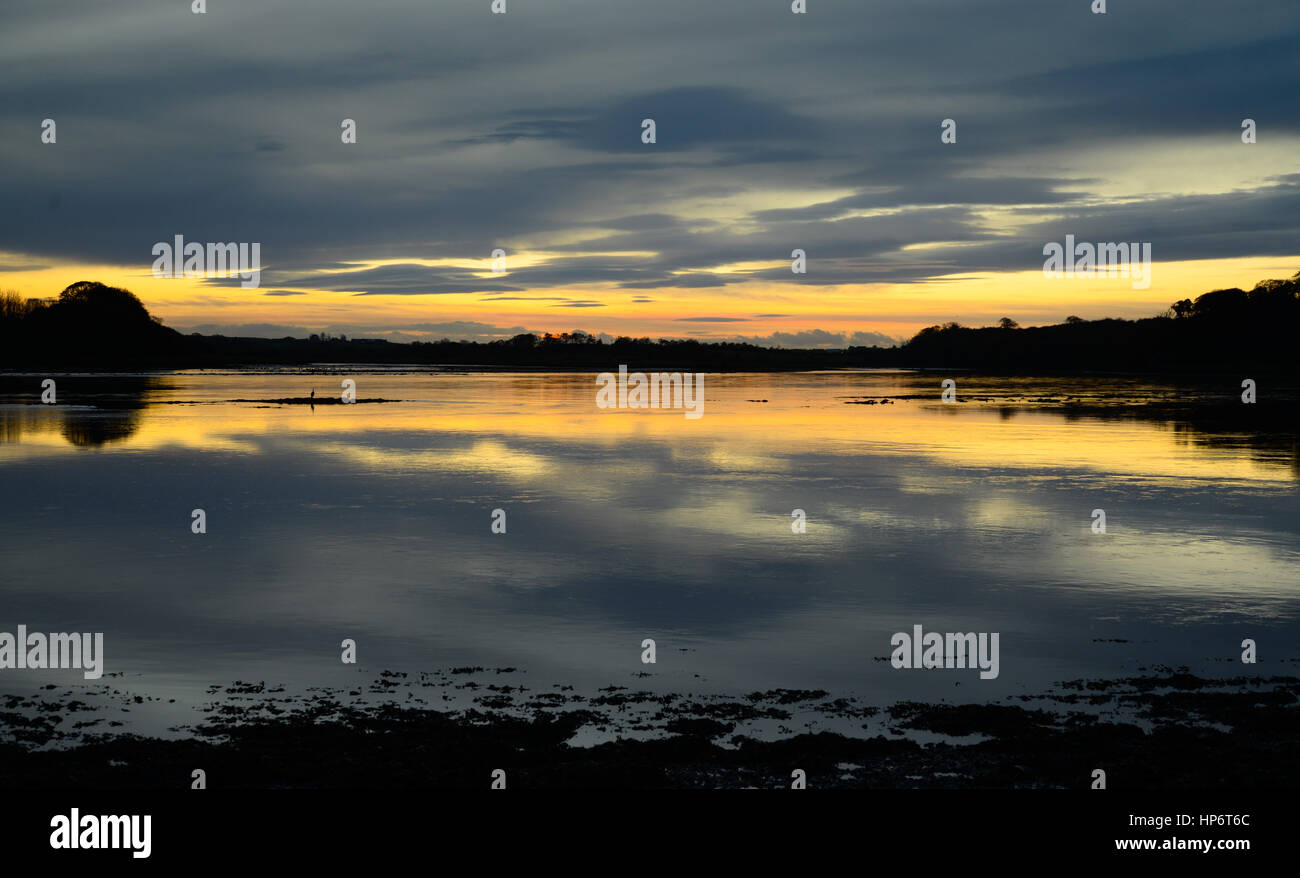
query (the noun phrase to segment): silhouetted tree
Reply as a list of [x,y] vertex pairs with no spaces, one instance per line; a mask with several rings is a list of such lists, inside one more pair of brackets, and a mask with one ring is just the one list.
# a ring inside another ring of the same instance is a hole
[[130,365],[160,364],[174,358],[185,349],[182,337],[153,318],[137,297],[127,290],[99,283],[82,281],[68,286],[48,305],[36,300],[28,300],[21,306],[10,296],[0,310],[0,338],[3,342],[0,358],[7,362],[100,368]]
[[1203,317],[1208,316],[1220,318],[1239,313],[1247,306],[1249,299],[1245,291],[1237,288],[1210,291],[1198,297],[1193,303],[1192,312],[1194,316]]

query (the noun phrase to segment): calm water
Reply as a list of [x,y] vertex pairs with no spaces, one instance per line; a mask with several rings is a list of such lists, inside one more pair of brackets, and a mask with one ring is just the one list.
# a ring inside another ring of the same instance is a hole
[[[239,679],[306,687],[353,685],[385,669],[518,668],[508,677],[540,691],[558,683],[736,694],[781,687],[818,688],[886,704],[899,699],[982,699],[1041,690],[1055,680],[1128,675],[1165,664],[1204,674],[1295,674],[1300,656],[1300,494],[1294,437],[1251,436],[1217,420],[1213,426],[1125,416],[1121,402],[1185,398],[1188,390],[1124,380],[958,378],[962,404],[941,405],[937,375],[897,372],[707,375],[704,417],[597,409],[594,375],[319,370],[59,379],[59,405],[38,405],[41,376],[6,377],[0,415],[0,631],[103,632],[112,687],[162,698],[134,708],[130,720],[148,730],[193,720],[209,685]],[[920,623],[927,631],[1000,632],[1000,677],[982,682],[975,671],[900,671],[889,666],[890,636]],[[94,690],[78,671],[0,671],[0,692]],[[313,408],[244,401],[338,394],[344,376],[357,380],[357,395],[401,402]],[[1054,399],[1084,397],[1112,408],[1068,417]],[[1259,642],[1259,666],[1237,662],[1243,637]],[[342,639],[358,642],[358,665],[339,662]],[[642,639],[657,640],[657,664],[640,663]],[[190,533],[193,508],[207,510],[207,534]],[[507,511],[507,534],[490,532],[492,509]],[[1108,533],[1090,532],[1093,509],[1105,509]],[[807,533],[791,533],[793,509],[807,511]],[[887,395],[894,404],[850,404]]]

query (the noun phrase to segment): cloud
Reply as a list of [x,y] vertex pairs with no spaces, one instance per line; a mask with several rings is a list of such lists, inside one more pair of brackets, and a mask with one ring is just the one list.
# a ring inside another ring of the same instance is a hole
[[765,336],[734,336],[726,340],[771,347],[810,349],[839,349],[851,346],[868,346],[891,347],[902,343],[898,339],[879,333],[868,331],[860,331],[844,334],[821,329],[811,329],[802,331],[790,332],[777,331]]
[[301,326],[265,323],[220,324],[213,323],[203,323],[192,325],[179,325],[172,327],[185,334],[196,333],[204,335],[218,335],[233,337],[281,338],[287,337],[306,338],[314,331]]
[[265,323],[220,324],[216,323],[205,323],[193,325],[180,325],[173,327],[182,332],[233,337],[281,338],[285,337],[306,338],[315,333],[327,332],[332,335],[345,335],[349,338],[378,338],[396,342],[427,341],[443,339],[488,342],[528,333],[543,334],[541,330],[532,330],[519,326],[505,327],[477,321],[450,321],[446,322],[409,322],[360,324],[334,323],[311,327]]
[[[1300,121],[1292,106],[1300,69],[1294,0],[1253,0],[1249,16],[1226,15],[1221,0],[1185,0],[1171,29],[1168,5],[1135,5],[1123,17],[1090,15],[1085,6],[1026,0],[855,3],[827,0],[806,17],[743,0],[660,0],[593,17],[585,1],[559,0],[505,23],[473,3],[432,6],[424,0],[389,0],[382,17],[345,0],[320,0],[309,15],[260,4],[228,4],[218,16],[176,15],[172,0],[91,6],[69,17],[59,3],[8,0],[0,43],[0,127],[25,134],[0,141],[0,246],[6,266],[74,262],[149,267],[154,241],[260,241],[271,296],[316,289],[370,297],[500,293],[524,297],[564,291],[568,308],[599,308],[603,292],[684,289],[741,297],[779,283],[806,286],[916,283],[951,274],[1021,270],[1041,265],[1041,245],[1071,232],[1085,240],[1151,240],[1158,260],[1296,256],[1300,232],[1294,159]],[[491,278],[471,268],[498,247],[544,253],[542,261]],[[1116,197],[1114,174],[1146,180],[1159,171],[1174,174],[1172,187],[1138,184]],[[58,122],[58,144],[40,144],[33,121],[51,116]],[[788,259],[795,246],[808,252],[809,273],[792,277]],[[1260,143],[1239,143],[1240,119],[1258,120]],[[939,121],[957,119],[958,143],[939,143]],[[1233,149],[1233,160],[1191,150],[1204,141]],[[357,120],[358,143],[340,143],[343,118]],[[644,118],[656,120],[657,143],[640,142]],[[1094,157],[1123,144],[1123,162]]]
[[519,286],[477,277],[469,270],[437,269],[420,264],[410,263],[284,277],[282,272],[272,270],[264,271],[263,276],[267,281],[283,286],[307,287],[311,289],[356,293],[360,295],[396,295],[464,293],[519,291]]

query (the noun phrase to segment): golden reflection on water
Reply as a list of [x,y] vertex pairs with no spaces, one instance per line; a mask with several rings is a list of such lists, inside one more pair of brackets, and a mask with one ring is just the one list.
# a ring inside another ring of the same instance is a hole
[[[1059,470],[1089,469],[1111,478],[1292,485],[1297,479],[1294,441],[1260,446],[1245,439],[1215,444],[1186,424],[1118,417],[1066,418],[1058,406],[1018,400],[1014,409],[971,401],[946,406],[938,400],[938,378],[904,373],[831,373],[707,375],[703,418],[687,420],[681,410],[621,411],[596,408],[594,374],[483,373],[477,374],[348,374],[357,381],[359,398],[388,398],[398,402],[308,406],[233,401],[336,394],[339,375],[178,374],[150,384],[131,404],[103,410],[82,406],[0,405],[0,463],[91,451],[113,454],[181,450],[257,455],[271,443],[301,445],[304,451],[335,455],[376,471],[454,471],[533,481],[557,475],[547,445],[592,449],[609,465],[611,452],[634,455],[637,447],[657,448],[677,463],[737,474],[777,475],[798,469],[800,456],[873,454],[927,457],[947,466],[1013,469],[1044,476]],[[1036,395],[1078,390],[1046,379],[1036,385],[1020,382],[1011,388],[1030,401]],[[421,447],[421,433],[467,439],[460,447]],[[893,398],[892,404],[849,404],[855,398]],[[619,457],[619,465],[636,466],[636,460]],[[1141,387],[1126,391],[1142,397]]]

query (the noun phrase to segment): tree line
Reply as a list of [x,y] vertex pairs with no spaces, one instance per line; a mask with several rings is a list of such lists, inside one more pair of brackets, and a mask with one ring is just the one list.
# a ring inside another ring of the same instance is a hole
[[1248,368],[1279,370],[1297,366],[1296,336],[1300,325],[1300,274],[1286,280],[1263,280],[1250,290],[1224,289],[1174,303],[1163,314],[1135,320],[1110,318],[1088,321],[1072,315],[1060,324],[1022,328],[1009,317],[990,327],[968,327],[953,323],[928,327],[899,347],[850,347],[840,350],[761,347],[749,343],[620,337],[609,341],[582,331],[540,335],[526,334],[489,342],[447,340],[403,343],[316,333],[305,339],[184,335],[161,324],[130,291],[94,282],[74,283],[52,299],[27,299],[15,293],[0,293],[0,367],[67,370],[154,369],[306,364],[324,362],[519,368],[607,368],[614,362],[637,367],[724,371],[761,371],[877,367],[952,368],[992,371],[1090,371],[1205,372]]

